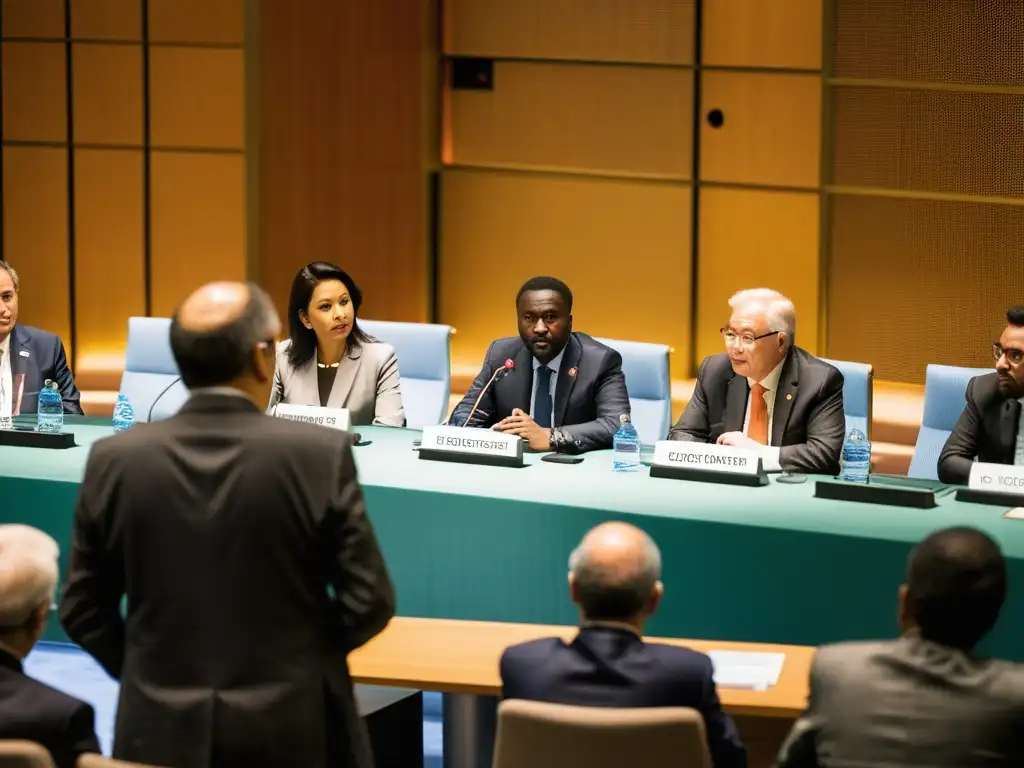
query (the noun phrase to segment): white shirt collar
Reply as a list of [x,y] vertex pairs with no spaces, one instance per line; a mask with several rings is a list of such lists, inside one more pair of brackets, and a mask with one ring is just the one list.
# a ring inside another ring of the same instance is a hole
[[[567,344],[558,355],[557,355],[545,365],[550,369],[557,374],[560,372],[560,366],[566,350]],[[534,373],[542,365],[535,356],[532,359]]]
[[[779,381],[781,377],[781,373],[787,357],[784,357],[771,372],[770,372],[758,383],[767,390],[773,392],[777,390]],[[756,381],[748,377],[748,383],[752,388]]]
[[[11,334],[7,334],[9,335],[0,343],[0,352],[3,352],[4,356],[8,356],[10,352],[11,340]],[[12,331],[13,334],[13,328]]]

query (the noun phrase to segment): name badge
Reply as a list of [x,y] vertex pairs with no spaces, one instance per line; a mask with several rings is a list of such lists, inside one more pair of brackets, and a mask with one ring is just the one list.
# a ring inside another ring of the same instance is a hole
[[761,458],[757,452],[723,445],[676,441],[660,441],[655,444],[655,451],[652,463],[654,467],[688,469],[736,474],[757,475],[761,473]]
[[277,418],[318,425],[350,432],[351,426],[351,417],[348,409],[336,409],[313,406],[279,403],[274,407],[272,415]]
[[421,450],[487,456],[522,460],[524,440],[517,436],[480,428],[467,428],[440,425],[424,427],[422,434]]
[[0,417],[0,430],[13,430],[14,428],[12,419],[9,417]]
[[971,468],[968,485],[969,489],[984,491],[1017,494],[1024,495],[1024,466],[1009,465],[975,462]]

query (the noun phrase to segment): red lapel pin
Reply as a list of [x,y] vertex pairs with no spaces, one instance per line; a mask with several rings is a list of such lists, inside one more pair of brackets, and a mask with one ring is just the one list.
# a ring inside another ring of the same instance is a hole
[[791,393],[787,393],[785,397],[786,397],[786,400],[792,400],[792,395]]
[[567,371],[567,374],[571,377],[575,377],[577,374],[577,368],[573,367]]

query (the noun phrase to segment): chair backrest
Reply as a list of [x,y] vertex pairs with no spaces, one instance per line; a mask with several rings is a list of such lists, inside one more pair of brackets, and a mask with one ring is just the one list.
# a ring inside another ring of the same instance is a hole
[[675,765],[690,768],[710,768],[711,762],[707,747],[703,719],[696,710],[685,708],[645,708],[629,709],[575,706],[528,701],[506,700],[500,704],[493,768],[613,768],[641,764],[647,766]]
[[155,768],[157,767],[144,764],[124,761],[105,757],[101,755],[93,754],[80,755],[76,763],[76,768]]
[[51,755],[44,747],[34,742],[23,740],[0,740],[0,768],[55,768]]
[[670,429],[672,416],[671,401],[671,385],[669,359],[670,348],[664,345],[602,338],[596,340],[618,351],[622,357],[622,367],[630,400],[631,420],[638,432],[643,443],[652,444],[666,438]]
[[943,447],[965,406],[966,388],[971,378],[993,372],[994,368],[971,368],[929,364],[926,373],[924,413],[908,473],[910,477],[938,479],[937,462]]
[[441,423],[446,417],[450,395],[451,376],[450,353],[450,337],[454,331],[450,325],[366,320],[359,318],[359,325],[366,333],[394,347],[398,361],[403,405],[408,428],[420,428]]
[[821,359],[835,367],[844,375],[843,399],[847,433],[852,429],[857,429],[870,439],[871,433],[873,406],[873,366],[869,364],[828,359]]
[[179,379],[180,375],[171,350],[170,339],[171,320],[167,318],[141,317],[130,317],[125,367],[119,391],[128,397],[132,405],[137,423],[148,421],[151,408],[153,421],[167,418],[177,412],[188,398],[188,390]]

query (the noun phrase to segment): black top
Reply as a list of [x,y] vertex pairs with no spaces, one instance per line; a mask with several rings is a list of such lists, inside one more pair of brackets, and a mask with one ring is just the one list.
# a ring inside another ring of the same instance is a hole
[[321,407],[326,407],[331,393],[338,369],[338,367],[320,367],[318,363],[317,372],[319,395],[320,403]]

